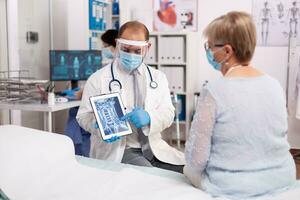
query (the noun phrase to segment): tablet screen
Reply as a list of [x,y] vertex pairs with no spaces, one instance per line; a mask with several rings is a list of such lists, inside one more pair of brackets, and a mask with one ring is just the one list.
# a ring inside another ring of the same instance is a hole
[[125,112],[124,106],[121,100],[119,93],[111,93],[113,94],[108,94],[91,97],[90,96],[90,101],[97,121],[100,131],[101,135],[104,140],[111,138],[113,136],[121,136],[130,134],[132,131],[130,126],[128,122],[120,120],[121,117],[124,116]]

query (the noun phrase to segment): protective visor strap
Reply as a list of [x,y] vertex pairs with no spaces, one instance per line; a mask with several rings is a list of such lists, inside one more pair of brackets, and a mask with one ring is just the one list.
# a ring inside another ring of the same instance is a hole
[[123,44],[135,46],[147,46],[148,44],[148,42],[146,41],[142,41],[128,40],[120,38],[121,39],[117,39],[118,42]]

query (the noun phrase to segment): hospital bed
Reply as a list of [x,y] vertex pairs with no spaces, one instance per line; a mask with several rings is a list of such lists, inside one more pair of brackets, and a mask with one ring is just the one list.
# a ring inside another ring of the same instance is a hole
[[[114,200],[124,200],[128,199],[133,200],[163,199],[182,200],[227,200],[229,199],[219,197],[215,198],[204,192],[191,186],[182,174],[170,171],[154,168],[141,167],[75,156],[72,141],[67,137],[62,135],[11,125],[0,126],[0,189],[10,198],[14,200],[42,200],[69,200],[91,200],[95,199]],[[300,182],[294,188],[272,196],[267,196],[256,198],[260,200],[299,200],[300,194]]]

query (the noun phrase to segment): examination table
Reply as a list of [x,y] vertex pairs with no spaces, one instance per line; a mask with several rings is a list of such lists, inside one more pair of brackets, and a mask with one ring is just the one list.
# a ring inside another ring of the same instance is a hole
[[[96,199],[111,200],[140,200],[161,199],[184,200],[228,200],[225,198],[215,198],[204,192],[191,186],[182,174],[170,171],[154,168],[141,167],[110,162],[75,156],[74,149],[72,142],[68,137],[43,131],[11,125],[0,126],[0,188],[11,200],[92,200]],[[291,189],[272,196],[265,196],[255,199],[264,200],[300,200],[300,184],[299,182]]]

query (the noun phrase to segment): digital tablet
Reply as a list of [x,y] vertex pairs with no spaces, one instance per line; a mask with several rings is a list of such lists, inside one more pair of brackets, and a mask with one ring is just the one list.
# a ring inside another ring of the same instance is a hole
[[90,97],[91,106],[92,106],[100,131],[101,136],[105,140],[109,139],[114,136],[122,136],[127,135],[132,133],[132,132],[131,128],[128,122],[120,120],[121,117],[125,115],[125,110],[119,93],[110,93],[112,94],[107,94],[96,96]]

